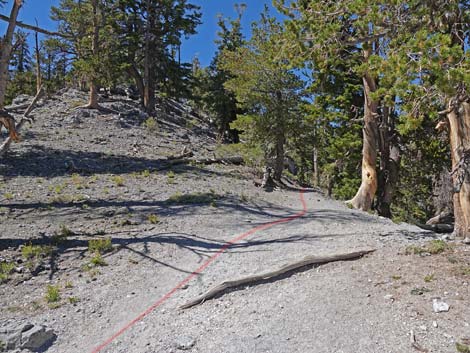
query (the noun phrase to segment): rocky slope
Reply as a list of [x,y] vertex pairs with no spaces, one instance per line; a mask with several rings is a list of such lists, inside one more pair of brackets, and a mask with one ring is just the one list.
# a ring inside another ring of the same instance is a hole
[[[267,194],[253,185],[251,171],[244,167],[220,164],[207,166],[194,163],[171,165],[167,157],[178,155],[185,148],[194,152],[196,158],[214,156],[217,145],[209,125],[187,106],[170,100],[156,116],[157,124],[138,108],[138,103],[122,98],[102,104],[118,113],[107,115],[75,108],[87,100],[84,93],[67,90],[47,100],[35,111],[36,122],[22,132],[24,142],[13,145],[6,158],[0,160],[1,186],[1,213],[0,259],[4,265],[0,296],[0,338],[3,342],[23,328],[25,342],[34,337],[26,324],[33,323],[35,332],[55,332],[41,349],[53,352],[104,352],[326,352],[456,352],[456,344],[470,337],[469,281],[470,269],[468,247],[435,241],[434,234],[350,209],[313,191],[305,191],[306,213],[297,219],[263,228],[263,224],[298,214],[303,208],[299,190],[280,190]],[[320,255],[351,251],[374,247],[375,253],[354,261],[332,263],[301,271],[253,286],[239,288],[184,312],[177,307],[221,281],[268,270],[308,255]],[[448,312],[433,312],[433,298],[450,305]],[[215,255],[216,259],[199,274],[173,289]],[[222,253],[226,243],[256,227],[257,231],[249,234]]]

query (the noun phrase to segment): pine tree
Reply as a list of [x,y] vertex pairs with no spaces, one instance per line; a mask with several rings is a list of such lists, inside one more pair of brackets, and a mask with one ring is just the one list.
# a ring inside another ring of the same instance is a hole
[[53,19],[59,22],[59,30],[66,39],[62,39],[62,47],[72,55],[74,56],[73,67],[77,75],[81,76],[88,81],[90,96],[87,108],[99,109],[98,100],[98,86],[106,82],[113,74],[116,67],[114,64],[114,47],[113,45],[115,37],[108,22],[109,17],[107,15],[108,5],[108,1],[104,0],[61,0],[59,6],[51,9]]
[[208,91],[205,97],[205,103],[214,118],[218,130],[219,140],[223,140],[226,142],[238,142],[238,133],[236,129],[231,129],[230,125],[236,118],[239,111],[234,93],[227,90],[224,85],[231,78],[231,74],[218,65],[223,52],[227,53],[229,51],[234,52],[244,44],[244,39],[241,26],[241,21],[246,5],[243,4],[235,6],[238,14],[237,19],[227,20],[220,15],[218,21],[219,30],[217,39],[218,49],[208,69],[208,73],[209,77],[206,86]]
[[284,163],[286,143],[292,135],[300,119],[300,109],[303,87],[303,83],[289,67],[286,59],[279,56],[280,48],[280,38],[282,34],[282,26],[273,18],[269,18],[267,7],[258,23],[253,24],[252,31],[252,38],[244,45],[233,51],[228,48],[221,53],[219,67],[230,73],[231,77],[224,85],[229,91],[234,93],[237,100],[245,112],[237,117],[236,121],[231,125],[244,132],[243,136],[251,143],[256,142],[262,146],[268,166],[274,170],[273,177],[277,182],[281,179]]
[[174,94],[183,86],[191,69],[181,64],[177,54],[183,37],[196,33],[196,28],[200,23],[201,14],[198,7],[185,0],[168,0],[164,1],[148,0],[115,0],[115,27],[119,40],[119,53],[122,66],[132,80],[133,79],[141,95],[144,107],[149,111],[154,110],[156,100],[155,90],[164,91]]

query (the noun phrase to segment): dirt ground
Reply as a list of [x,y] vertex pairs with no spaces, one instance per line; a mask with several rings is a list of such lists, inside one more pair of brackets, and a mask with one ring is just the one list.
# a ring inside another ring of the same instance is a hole
[[[441,243],[433,233],[354,210],[313,191],[304,192],[307,210],[303,217],[256,232],[233,245],[200,273],[179,289],[172,291],[177,285],[223,248],[228,241],[262,224],[291,216],[301,211],[300,190],[278,190],[268,193],[254,186],[252,172],[246,167],[218,164],[207,166],[195,163],[170,166],[167,157],[179,154],[185,146],[199,157],[213,157],[216,142],[209,126],[186,106],[173,103],[157,114],[157,127],[146,122],[148,117],[138,109],[137,102],[122,100],[104,104],[120,114],[103,114],[73,109],[86,100],[86,95],[75,91],[64,91],[35,110],[36,123],[22,132],[24,142],[13,145],[7,156],[0,161],[1,188],[0,193],[0,262],[15,265],[0,285],[0,327],[29,322],[46,325],[55,331],[57,338],[46,351],[53,353],[92,352],[105,343],[102,352],[151,353],[162,352],[313,352],[317,353],[390,352],[456,352],[456,344],[470,337],[470,247],[455,242]],[[228,291],[223,295],[186,310],[177,310],[179,306],[222,281],[274,269],[308,255],[326,255],[370,248],[377,250],[361,259],[306,268],[283,277]],[[436,297],[450,305],[449,312],[434,313],[433,302]],[[99,255],[89,246],[92,239],[111,239],[112,249],[106,249],[106,241],[96,245],[103,254]],[[47,287],[57,289],[60,299],[53,301]],[[123,328],[122,334],[112,340],[108,340]],[[134,320],[147,311],[145,316],[129,325]],[[170,292],[161,305],[155,305]]]

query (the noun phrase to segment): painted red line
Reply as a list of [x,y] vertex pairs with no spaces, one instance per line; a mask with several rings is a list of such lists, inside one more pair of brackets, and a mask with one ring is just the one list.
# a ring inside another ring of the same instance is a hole
[[166,301],[168,299],[178,290],[207,268],[211,264],[224,252],[233,245],[248,237],[256,232],[267,229],[279,224],[290,222],[305,215],[307,208],[303,193],[305,192],[302,189],[299,194],[302,207],[302,211],[294,215],[259,225],[229,241],[204,263],[187,277],[175,286],[175,287],[144,311],[97,347],[93,349],[92,353],[97,353],[109,345],[113,341],[124,333],[134,325],[145,317]]

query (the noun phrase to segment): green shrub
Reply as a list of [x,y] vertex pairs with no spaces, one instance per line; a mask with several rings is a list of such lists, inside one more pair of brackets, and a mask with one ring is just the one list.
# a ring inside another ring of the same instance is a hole
[[89,240],[88,248],[91,253],[95,253],[102,254],[112,251],[113,247],[111,238],[107,237],[109,238],[93,239]]
[[8,280],[11,273],[15,267],[14,263],[5,262],[1,262],[0,265],[0,283],[6,282]]
[[60,301],[60,291],[59,286],[48,285],[47,288],[45,296],[45,299],[47,303],[55,303],[59,301]]
[[158,216],[159,215],[154,214],[150,214],[149,216],[148,214],[148,221],[152,224],[156,224],[160,222],[160,220]]
[[153,117],[150,117],[146,119],[144,123],[145,127],[150,131],[153,132],[158,130],[158,124],[157,120]]
[[28,244],[30,245],[26,245],[21,249],[22,255],[22,257],[27,260],[35,259],[44,258],[51,255],[52,251],[52,247],[44,245],[45,246],[36,245]]

